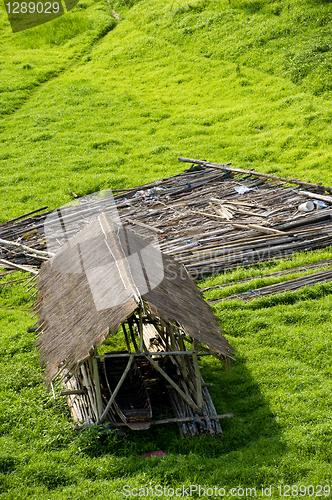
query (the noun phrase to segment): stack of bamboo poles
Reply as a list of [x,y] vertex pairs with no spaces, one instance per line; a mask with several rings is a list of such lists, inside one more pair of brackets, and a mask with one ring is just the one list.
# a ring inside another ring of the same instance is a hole
[[254,289],[241,293],[231,295],[220,298],[217,298],[207,301],[211,304],[216,304],[224,300],[240,299],[248,301],[263,297],[288,291],[294,291],[307,286],[311,286],[319,283],[332,281],[332,269],[321,271],[312,274],[290,279],[286,281]]
[[204,293],[212,290],[221,289],[234,285],[248,283],[260,278],[264,278],[277,277],[285,275],[290,274],[301,272],[306,272],[318,268],[327,267],[332,265],[332,259],[325,259],[327,260],[318,261],[314,263],[287,269],[285,270],[264,274],[260,274],[260,275],[236,281],[227,282],[225,283],[203,288],[200,289],[202,293]]
[[[331,188],[257,172],[236,170],[228,165],[219,165],[191,160],[203,164],[181,174],[142,186],[118,191],[114,198],[122,223],[132,228],[143,236],[151,235],[151,230],[158,238],[161,250],[184,264],[193,277],[200,278],[229,269],[275,258],[286,257],[296,251],[323,248],[332,244],[331,196],[322,194],[331,192]],[[17,265],[37,268],[50,256],[46,246],[44,223],[49,224],[46,218],[49,213],[41,209],[0,225],[0,265]],[[65,224],[67,236],[75,234],[88,220],[87,214],[114,209],[114,202],[112,197],[90,200],[75,206],[61,208],[61,220]],[[315,202],[325,202],[326,208],[306,213],[297,211],[299,206],[309,199]],[[63,238],[55,229],[54,237]]]

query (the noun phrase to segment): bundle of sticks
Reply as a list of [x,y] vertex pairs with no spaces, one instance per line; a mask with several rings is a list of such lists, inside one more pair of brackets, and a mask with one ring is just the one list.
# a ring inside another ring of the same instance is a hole
[[[289,179],[252,171],[236,169],[229,166],[182,158],[181,161],[191,162],[193,166],[180,174],[135,188],[114,191],[114,198],[107,198],[61,209],[62,216],[68,218],[67,229],[71,235],[81,227],[83,218],[75,214],[95,209],[106,210],[114,203],[123,225],[128,226],[143,236],[155,233],[162,251],[184,264],[191,275],[198,279],[240,266],[247,266],[255,263],[288,256],[294,252],[327,247],[332,244],[332,201],[331,188],[294,179]],[[45,235],[45,223],[50,212],[44,207],[36,211],[4,223],[0,225],[0,265],[10,268],[10,264],[37,269],[50,255]],[[309,201],[313,201],[314,211],[301,212],[298,207]]]

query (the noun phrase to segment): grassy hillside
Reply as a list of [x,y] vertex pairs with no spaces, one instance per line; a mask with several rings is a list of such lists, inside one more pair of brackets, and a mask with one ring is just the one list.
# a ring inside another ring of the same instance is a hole
[[[124,188],[167,176],[184,169],[176,160],[179,155],[231,162],[240,167],[297,176],[332,185],[331,163],[332,117],[331,2],[320,0],[264,0],[174,1],[148,0],[107,3],[82,0],[71,13],[43,26],[12,35],[2,2],[0,6],[0,221],[45,205],[56,207],[70,200],[74,192],[80,196],[104,188]],[[181,441],[174,426],[134,434],[126,441],[96,432],[74,433],[66,404],[46,393],[33,335],[25,332],[32,324],[25,289],[20,284],[0,288],[0,496],[5,499],[43,499],[124,498],[122,486],[174,486],[196,484],[225,487],[256,487],[258,496],[262,484],[326,485],[331,483],[331,319],[331,286],[322,284],[277,298],[262,298],[247,304],[235,302],[215,306],[229,339],[238,351],[229,376],[217,361],[203,359],[203,378],[214,383],[211,393],[218,412],[234,412],[235,420],[223,422],[224,440],[205,438]],[[289,261],[268,265],[268,272],[329,258],[330,250],[295,256]],[[161,449],[169,456],[147,461],[138,458],[139,454]],[[234,279],[233,273],[205,281],[205,285]],[[118,23],[111,15],[112,6],[123,18]],[[255,276],[255,270],[241,271],[237,276]],[[226,294],[244,290],[234,286],[224,289]],[[275,488],[273,498],[281,498]]]
[[0,121],[1,195],[0,216],[2,220],[45,203],[55,206],[70,200],[73,191],[80,195],[107,187],[119,188],[158,178],[182,170],[176,159],[179,154],[219,161],[232,161],[235,165],[301,176],[308,180],[332,183],[329,167],[331,160],[331,107],[329,95],[331,55],[330,46],[331,33],[328,24],[332,12],[330,4],[311,0],[290,2],[280,1],[200,1],[184,2],[144,0],[129,8],[115,5],[124,19],[115,26],[108,4],[81,2],[71,13],[48,24],[12,35],[2,7],[1,103],[2,117]]

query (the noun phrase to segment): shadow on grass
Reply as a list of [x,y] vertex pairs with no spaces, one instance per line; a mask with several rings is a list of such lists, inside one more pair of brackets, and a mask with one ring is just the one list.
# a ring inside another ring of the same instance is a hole
[[[281,431],[267,402],[261,394],[259,386],[248,371],[245,358],[237,355],[237,361],[233,365],[231,373],[227,374],[223,365],[215,359],[201,360],[204,381],[213,383],[213,387],[209,390],[218,414],[223,413],[234,413],[233,420],[221,420],[223,438],[217,438],[206,435],[192,438],[181,439],[176,425],[154,426],[148,431],[132,431],[128,429],[125,437],[119,437],[116,431],[104,432],[102,428],[95,426],[80,432],[77,438],[78,445],[82,453],[92,458],[110,455],[116,458],[118,473],[114,474],[117,478],[143,474],[147,482],[163,478],[164,484],[196,484],[198,480],[203,485],[205,480],[210,484],[229,484],[243,482],[258,487],[265,482],[273,480],[276,463],[280,463],[285,452],[285,446],[281,435]],[[139,457],[147,452],[161,450],[166,453],[167,457],[146,459]],[[168,411],[166,405],[154,411],[154,418],[161,418]]]

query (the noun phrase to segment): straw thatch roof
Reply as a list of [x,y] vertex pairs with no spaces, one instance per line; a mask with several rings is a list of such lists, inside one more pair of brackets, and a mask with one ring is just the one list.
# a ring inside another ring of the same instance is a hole
[[138,306],[142,301],[153,315],[170,322],[175,321],[182,326],[188,335],[206,345],[214,351],[226,357],[232,353],[232,349],[223,335],[212,309],[203,299],[193,280],[183,266],[170,257],[160,253],[150,241],[139,236],[131,230],[120,228],[103,214],[74,237],[70,238],[57,255],[42,265],[38,279],[40,293],[36,303],[42,332],[37,342],[40,349],[42,363],[46,365],[47,370],[46,374],[47,384],[56,376],[60,367],[65,367],[70,371],[87,358],[93,349],[101,345],[108,336],[115,333],[119,327]]

